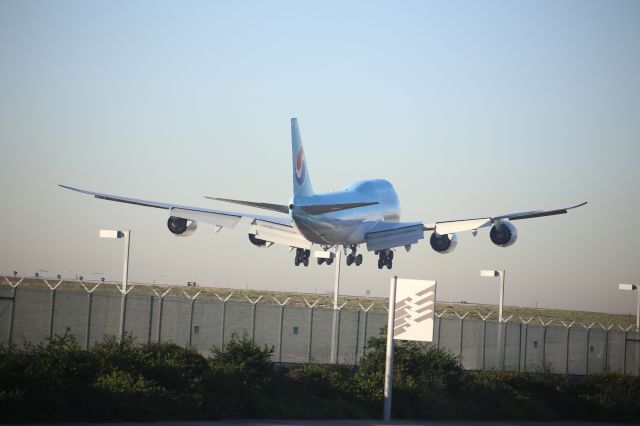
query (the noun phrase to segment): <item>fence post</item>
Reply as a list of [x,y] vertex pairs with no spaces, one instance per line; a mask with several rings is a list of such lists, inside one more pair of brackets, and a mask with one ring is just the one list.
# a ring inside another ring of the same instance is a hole
[[191,296],[183,290],[184,295],[190,300],[190,312],[189,327],[188,346],[190,347],[192,346],[193,324],[193,318],[194,304],[195,300],[201,292],[202,291],[198,291],[194,296]]
[[8,343],[11,344],[13,336],[13,328],[15,311],[15,307],[16,289],[24,279],[24,277],[19,280],[15,285],[6,277],[4,277],[5,281],[12,287],[11,300],[10,317],[9,328],[8,339]]
[[527,371],[527,355],[528,335],[528,325],[533,319],[533,317],[530,317],[530,319],[525,321],[521,316],[520,319],[521,321],[524,325],[524,352],[523,363],[523,367],[525,374]]
[[153,315],[154,297],[150,295],[150,310],[148,326],[147,340],[147,344],[150,344],[151,342]]
[[310,310],[308,332],[307,357],[307,362],[311,362],[312,356],[312,342],[313,328],[313,324],[314,306],[318,303],[320,299],[318,299],[312,304],[309,303],[306,298],[302,298],[307,306]]
[[539,319],[541,323],[544,327],[543,331],[542,354],[542,371],[545,372],[546,370],[546,341],[547,329],[548,325],[554,320],[551,320],[546,323],[540,318]]
[[347,300],[343,304],[337,307],[337,312],[334,308],[334,316],[335,324],[334,328],[335,332],[333,338],[334,345],[333,343],[332,347],[336,349],[334,349],[334,353],[332,354],[332,358],[335,364],[339,363],[338,355],[339,353],[339,349],[341,317],[341,311],[343,307],[347,304]]
[[167,289],[164,293],[160,294],[152,287],[153,292],[154,292],[159,299],[158,319],[157,330],[157,343],[161,343],[161,334],[162,322],[163,308],[164,298],[171,290],[171,288]]
[[464,319],[468,314],[470,312],[468,312],[461,316],[456,312],[454,312],[458,317],[460,320],[459,344],[459,362],[462,363],[463,351],[463,333]]
[[56,290],[63,280],[59,280],[59,282],[53,286],[49,284],[49,282],[45,279],[43,279],[44,283],[48,286],[51,292],[50,295],[50,306],[49,329],[49,338],[52,339],[53,337],[54,320],[55,308],[55,300]]
[[569,373],[569,366],[570,344],[570,335],[571,327],[575,322],[575,320],[568,324],[563,321],[561,321],[562,325],[566,328],[566,344],[565,365],[565,374],[568,375]]
[[[368,314],[369,310],[374,306],[374,303],[370,303],[369,307],[365,308],[360,304],[359,303],[360,308],[364,311],[364,319],[363,332],[363,336],[362,355],[366,355],[367,345],[367,334]],[[358,363],[357,350],[357,345],[356,348],[356,363]]]
[[255,329],[256,309],[256,304],[260,301],[263,296],[261,294],[255,301],[250,299],[249,297],[245,295],[245,298],[250,302],[252,306],[251,313],[251,320],[252,324],[251,333],[252,342],[255,342]]
[[224,351],[225,330],[226,312],[226,308],[227,302],[233,294],[233,292],[223,299],[216,293],[213,294],[223,303],[223,305],[221,321],[221,340],[220,349]]
[[595,323],[593,321],[587,328],[585,325],[586,331],[586,344],[585,365],[585,375],[589,375],[589,360],[590,340],[590,335],[591,329]]
[[481,366],[482,370],[485,370],[486,366],[485,357],[486,359],[486,321],[492,314],[492,312],[491,312],[485,316],[484,316],[478,312],[477,311],[478,316],[483,320],[483,325],[481,345],[482,345],[481,356],[482,361]]
[[502,318],[502,324],[504,324],[504,330],[502,334],[503,337],[500,350],[500,370],[504,372],[505,366],[506,345],[507,337],[508,325],[508,321],[514,316],[512,315],[511,315],[507,318]]
[[291,298],[288,298],[283,302],[278,301],[274,296],[273,298],[280,307],[281,308],[280,317],[280,322],[278,342],[278,362],[282,362],[282,349],[283,331],[284,309],[285,305],[287,304],[290,299]]
[[85,349],[89,349],[90,343],[91,317],[92,317],[93,292],[97,289],[101,282],[99,282],[91,289],[87,288],[83,281],[79,281],[81,285],[88,294],[88,298],[87,321],[86,330],[85,345]]
[[441,324],[443,315],[446,313],[447,309],[443,310],[444,311],[439,314],[435,313],[435,306],[434,308],[434,314],[438,319],[438,335],[436,347],[437,347],[439,350],[440,346]]

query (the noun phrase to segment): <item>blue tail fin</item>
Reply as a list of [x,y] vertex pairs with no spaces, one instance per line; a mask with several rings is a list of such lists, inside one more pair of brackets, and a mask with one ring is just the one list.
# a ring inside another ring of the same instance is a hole
[[297,118],[291,118],[292,153],[293,179],[293,188],[294,196],[309,196],[313,195],[313,191],[309,175],[308,166],[305,157]]

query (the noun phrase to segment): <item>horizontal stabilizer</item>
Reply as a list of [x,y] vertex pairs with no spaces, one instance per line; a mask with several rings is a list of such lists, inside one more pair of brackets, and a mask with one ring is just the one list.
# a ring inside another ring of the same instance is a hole
[[205,196],[205,198],[213,200],[237,204],[263,209],[274,211],[286,214],[288,214],[289,210],[288,206],[276,204],[257,202],[239,200],[219,198],[213,197]]
[[317,205],[313,205],[299,206],[303,211],[311,215],[316,215],[350,209],[378,204],[380,202],[357,202],[355,203],[331,204]]

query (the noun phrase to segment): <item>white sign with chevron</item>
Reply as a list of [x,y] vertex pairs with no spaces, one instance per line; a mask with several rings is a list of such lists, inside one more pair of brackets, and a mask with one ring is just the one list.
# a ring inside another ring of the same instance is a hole
[[394,334],[394,339],[399,340],[409,340],[431,342],[433,339],[434,317],[436,294],[436,282],[425,280],[397,279],[397,285],[395,307]]

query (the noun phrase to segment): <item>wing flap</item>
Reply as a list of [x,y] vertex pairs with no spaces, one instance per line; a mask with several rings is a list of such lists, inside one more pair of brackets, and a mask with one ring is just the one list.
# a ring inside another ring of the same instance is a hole
[[292,226],[285,226],[263,221],[254,221],[248,232],[254,235],[258,238],[265,241],[296,248],[310,249],[312,245],[297,229]]
[[424,238],[424,224],[413,222],[404,223],[400,222],[396,223],[382,222],[380,224],[373,227],[366,235],[367,250],[372,251],[381,250],[416,244],[420,240]]

